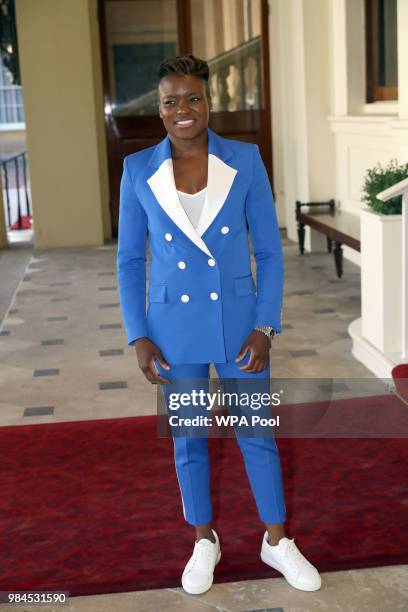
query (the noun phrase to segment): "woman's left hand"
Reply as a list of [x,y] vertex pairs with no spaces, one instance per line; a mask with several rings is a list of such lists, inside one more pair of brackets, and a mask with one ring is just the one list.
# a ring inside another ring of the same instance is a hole
[[251,373],[256,373],[260,372],[266,368],[269,356],[269,351],[271,347],[271,340],[262,332],[258,330],[253,330],[253,331],[244,342],[238,355],[235,360],[237,362],[241,362],[249,349],[251,351],[249,360],[247,364],[238,369]]

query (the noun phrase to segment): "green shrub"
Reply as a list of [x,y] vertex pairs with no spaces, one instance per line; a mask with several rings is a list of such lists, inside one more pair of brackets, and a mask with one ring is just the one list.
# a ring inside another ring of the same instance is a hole
[[383,167],[379,163],[372,168],[367,170],[362,190],[363,194],[362,200],[371,208],[375,211],[386,215],[395,214],[402,214],[402,196],[398,196],[391,199],[386,202],[377,199],[376,195],[387,188],[408,177],[408,164],[398,164],[397,159],[392,159],[387,166]]

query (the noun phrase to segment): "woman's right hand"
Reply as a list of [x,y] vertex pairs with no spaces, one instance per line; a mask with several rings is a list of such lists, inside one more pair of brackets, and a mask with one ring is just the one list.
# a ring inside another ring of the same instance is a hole
[[157,359],[163,368],[167,370],[171,369],[169,365],[164,358],[159,347],[152,342],[149,338],[145,337],[135,340],[134,344],[136,351],[139,367],[142,371],[146,379],[153,384],[162,383],[170,383],[168,379],[162,377],[157,370],[154,360]]

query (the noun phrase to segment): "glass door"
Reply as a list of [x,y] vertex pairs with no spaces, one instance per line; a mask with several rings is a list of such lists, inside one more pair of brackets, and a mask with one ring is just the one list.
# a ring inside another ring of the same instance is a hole
[[210,68],[210,88],[214,111],[210,118],[210,126],[217,132],[227,137],[257,143],[260,149],[271,180],[272,180],[272,161],[269,85],[268,16],[268,5],[266,0],[190,0],[191,12],[191,45],[193,53],[206,60]]
[[111,114],[115,117],[153,115],[157,114],[156,101],[156,75],[157,67],[164,58],[178,53],[177,19],[176,0],[106,0],[105,6],[107,66],[109,75],[108,90]]
[[210,68],[210,83],[214,110],[218,112],[232,112],[264,109],[263,88],[262,42],[261,0],[191,0],[192,34],[192,43],[193,53],[207,61]]

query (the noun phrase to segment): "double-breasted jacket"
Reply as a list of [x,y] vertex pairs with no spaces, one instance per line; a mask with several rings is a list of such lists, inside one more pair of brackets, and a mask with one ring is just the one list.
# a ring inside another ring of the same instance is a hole
[[[246,338],[256,325],[268,325],[281,332],[284,267],[282,249],[274,200],[269,180],[257,145],[224,138],[208,128],[208,174],[206,198],[198,225],[195,229],[179,201],[174,178],[170,140],[168,135],[158,144],[125,157],[120,190],[119,224],[117,266],[119,295],[128,344],[145,335],[158,345],[168,363],[219,363],[234,360]],[[251,270],[249,237],[252,241],[256,266],[255,283]],[[146,287],[147,249],[149,253],[148,283]]]

